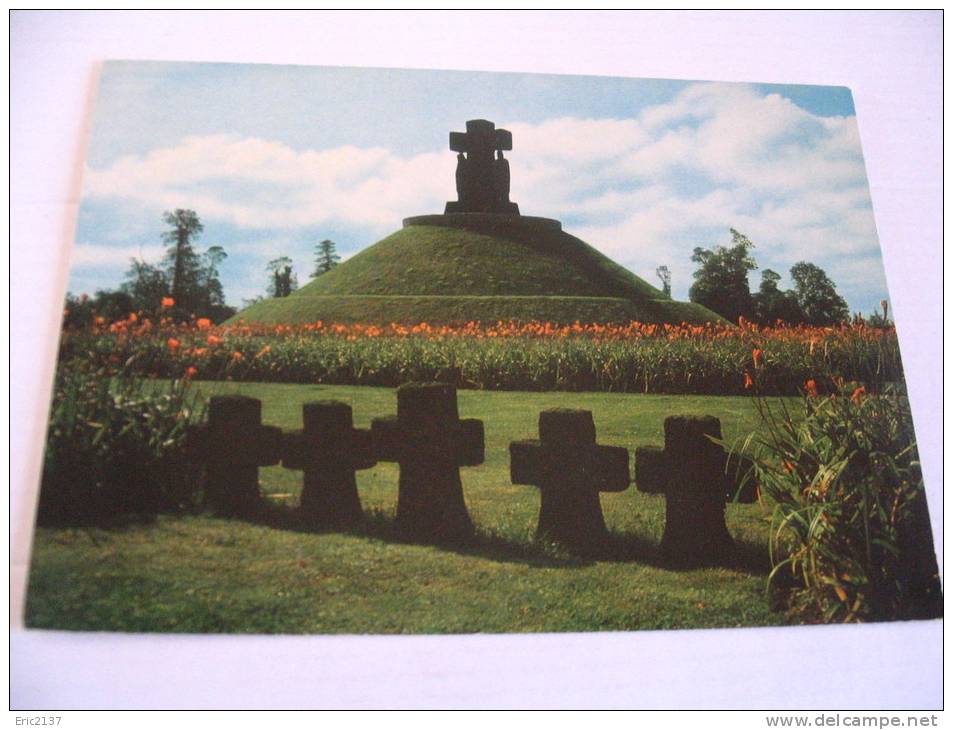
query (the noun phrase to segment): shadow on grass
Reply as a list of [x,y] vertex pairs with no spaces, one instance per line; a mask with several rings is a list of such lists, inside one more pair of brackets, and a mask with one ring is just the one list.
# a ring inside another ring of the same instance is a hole
[[519,542],[497,534],[478,529],[473,534],[445,539],[423,539],[411,533],[398,523],[393,516],[377,511],[365,511],[363,519],[355,524],[336,526],[316,526],[309,523],[296,508],[267,502],[257,514],[247,519],[254,523],[273,528],[313,534],[346,534],[374,539],[384,542],[410,545],[431,546],[464,555],[486,558],[503,562],[515,562],[538,567],[582,567],[592,564],[592,561],[572,554],[558,547],[536,542],[532,543]]
[[591,566],[597,562],[630,562],[673,571],[693,570],[702,567],[723,567],[757,575],[768,575],[770,563],[766,546],[736,538],[732,559],[727,563],[713,563],[705,566],[679,564],[663,555],[656,541],[633,533],[610,533],[606,539],[582,546],[570,547],[539,539],[530,542],[520,541],[479,528],[473,534],[446,539],[423,539],[409,532],[390,515],[377,511],[364,512],[364,519],[351,525],[332,527],[321,527],[310,524],[295,507],[266,502],[259,513],[251,518],[251,522],[276,529],[315,534],[339,533],[365,537],[391,543],[431,546],[459,554],[506,562],[520,563],[536,567],[576,568]]

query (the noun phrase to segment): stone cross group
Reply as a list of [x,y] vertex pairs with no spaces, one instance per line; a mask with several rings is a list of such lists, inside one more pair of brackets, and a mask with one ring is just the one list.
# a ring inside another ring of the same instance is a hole
[[[372,419],[370,430],[354,428],[351,406],[331,399],[303,404],[303,429],[287,432],[261,423],[262,403],[256,399],[239,395],[217,396],[210,400],[207,424],[190,429],[186,446],[191,460],[205,464],[207,503],[218,515],[252,517],[263,507],[258,480],[258,467],[278,464],[304,473],[299,512],[305,523],[316,528],[351,526],[363,518],[355,472],[388,461],[400,465],[396,524],[411,538],[427,542],[459,541],[473,535],[474,528],[464,497],[459,468],[483,464],[485,444],[483,421],[460,418],[455,386],[442,383],[411,383],[397,388],[397,416]],[[640,447],[635,450],[635,480],[640,491],[666,495],[665,524],[660,553],[675,565],[721,564],[730,559],[733,545],[725,523],[725,501],[753,501],[758,497],[751,460],[722,449],[720,421],[712,416],[671,416],[664,421],[665,448]],[[591,411],[559,408],[540,412],[537,439],[512,441],[509,445],[511,483],[537,486],[541,496],[536,538],[561,543],[577,554],[597,556],[610,543],[599,494],[625,491],[630,483],[629,454],[627,448],[599,444]]]
[[518,205],[509,200],[510,186],[510,173],[509,164],[502,153],[512,149],[512,134],[504,129],[496,129],[493,122],[479,119],[466,121],[466,133],[450,132],[450,150],[457,152],[456,184],[458,200],[446,203],[445,213],[491,213],[511,215],[519,215]]

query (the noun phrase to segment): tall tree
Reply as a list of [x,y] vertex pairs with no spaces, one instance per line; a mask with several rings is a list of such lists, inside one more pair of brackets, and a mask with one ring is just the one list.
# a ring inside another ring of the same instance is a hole
[[789,324],[796,324],[804,321],[804,315],[798,303],[795,292],[781,290],[778,285],[782,276],[770,269],[763,269],[759,291],[753,295],[755,310],[755,318],[761,324],[770,326],[776,324],[779,320]]
[[289,257],[284,256],[273,260],[268,263],[267,268],[270,274],[270,282],[268,286],[268,291],[271,296],[276,297],[288,297],[297,287],[297,280],[292,268],[293,262]]
[[172,212],[166,211],[163,215],[163,220],[171,229],[162,234],[163,239],[168,245],[165,260],[170,282],[170,293],[180,311],[193,314],[201,303],[200,280],[202,268],[201,261],[193,247],[193,242],[202,232],[204,228],[195,212],[187,209],[177,209]]
[[314,272],[312,278],[316,277],[328,272],[338,264],[340,260],[340,256],[336,254],[336,249],[335,245],[331,240],[325,239],[316,245],[316,263]]
[[795,291],[798,303],[803,312],[806,323],[818,326],[828,326],[842,323],[848,320],[850,312],[845,300],[836,293],[835,285],[821,268],[809,262],[798,262],[790,270],[791,277],[795,284]]
[[748,280],[748,272],[758,267],[750,252],[754,245],[747,237],[732,228],[732,243],[731,247],[719,246],[713,250],[696,247],[691,258],[700,267],[692,274],[695,281],[689,291],[689,300],[700,304],[734,322],[741,316],[752,319],[754,307]]
[[663,286],[662,290],[665,295],[669,297],[671,296],[671,273],[669,268],[665,265],[662,265],[656,268],[656,274],[661,281]]

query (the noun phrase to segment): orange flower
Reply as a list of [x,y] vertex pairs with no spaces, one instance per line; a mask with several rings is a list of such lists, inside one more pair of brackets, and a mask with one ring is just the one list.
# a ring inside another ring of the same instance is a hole
[[166,308],[173,307],[175,303],[174,299],[171,297],[163,297],[161,303],[162,308]]
[[207,345],[214,347],[218,345],[222,344],[223,340],[222,338],[214,335],[209,335],[207,339]]
[[174,338],[169,338],[167,341],[167,345],[170,352],[174,355],[180,346],[180,341]]
[[137,314],[133,312],[134,313],[130,313],[128,318],[129,322],[135,322],[139,319],[138,318]]
[[185,379],[190,379],[194,377],[198,373],[198,369],[194,366],[189,366],[186,370],[184,375]]
[[232,358],[234,361],[238,361],[244,358],[241,352],[236,351],[232,353]]
[[198,329],[203,330],[210,328],[212,324],[208,318],[200,318],[196,320],[196,325]]
[[866,395],[866,390],[864,386],[860,386],[855,388],[851,396],[851,401],[857,403],[861,403],[864,395]]
[[752,350],[752,355],[754,366],[757,369],[761,368],[762,364],[762,354],[763,354],[761,349],[756,348]]
[[818,397],[818,392],[816,382],[814,379],[810,379],[805,382],[805,387],[807,396],[813,398]]
[[744,371],[744,388],[749,389],[754,385],[753,380],[750,375],[748,371]]

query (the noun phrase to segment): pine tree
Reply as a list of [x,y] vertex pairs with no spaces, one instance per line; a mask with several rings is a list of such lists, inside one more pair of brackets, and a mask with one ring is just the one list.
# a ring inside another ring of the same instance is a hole
[[338,264],[340,260],[340,256],[336,254],[335,245],[331,240],[326,239],[317,244],[316,250],[316,266],[311,278],[314,278],[328,272]]

